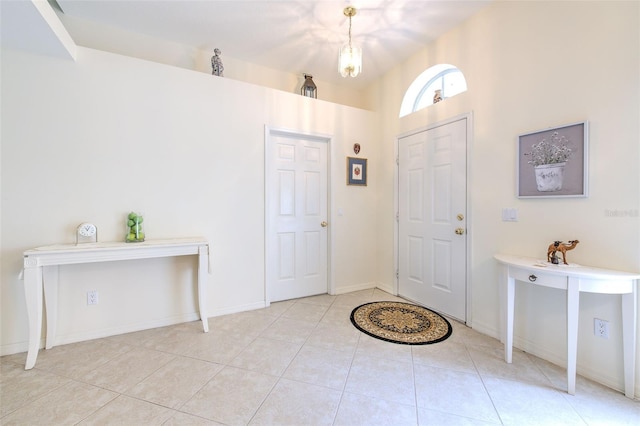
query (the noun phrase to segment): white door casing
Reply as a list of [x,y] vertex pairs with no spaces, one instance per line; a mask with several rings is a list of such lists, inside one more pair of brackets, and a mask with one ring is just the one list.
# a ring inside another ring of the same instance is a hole
[[265,294],[266,304],[277,301],[328,293],[328,155],[330,138],[285,130],[280,130],[266,127],[265,169],[266,195],[265,217],[266,236],[265,241],[266,289]]
[[444,123],[398,138],[398,208],[397,241],[398,294],[466,323],[468,310],[467,271],[467,143],[468,119],[464,117]]

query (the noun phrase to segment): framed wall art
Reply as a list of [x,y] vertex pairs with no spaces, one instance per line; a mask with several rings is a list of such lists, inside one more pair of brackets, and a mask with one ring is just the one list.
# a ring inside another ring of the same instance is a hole
[[352,185],[367,186],[367,158],[361,158],[347,157],[347,185]]
[[517,198],[587,197],[588,170],[588,122],[586,121],[520,135],[518,139],[517,184]]

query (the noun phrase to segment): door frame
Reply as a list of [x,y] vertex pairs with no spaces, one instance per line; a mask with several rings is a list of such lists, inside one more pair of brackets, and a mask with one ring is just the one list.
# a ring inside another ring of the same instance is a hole
[[265,307],[270,306],[271,300],[271,287],[272,283],[269,282],[271,267],[269,260],[268,248],[269,238],[272,231],[269,218],[272,200],[267,196],[272,184],[269,174],[271,167],[269,163],[270,159],[268,153],[272,146],[274,136],[327,143],[327,162],[326,166],[327,180],[327,213],[329,225],[327,231],[327,294],[335,294],[334,264],[333,253],[335,253],[333,246],[334,237],[333,230],[332,193],[331,187],[332,177],[332,135],[313,133],[290,129],[265,125],[265,135],[264,174],[265,178],[264,195],[264,225],[265,229],[264,240],[264,299]]
[[466,230],[465,234],[466,242],[466,269],[465,273],[466,277],[466,281],[465,285],[466,291],[466,324],[472,328],[472,289],[470,285],[471,280],[472,246],[472,228],[471,187],[471,147],[473,144],[473,112],[465,113],[440,121],[435,122],[400,134],[396,136],[394,145],[395,157],[394,190],[394,207],[395,211],[394,230],[394,270],[395,278],[393,286],[393,290],[396,297],[399,293],[399,222],[398,218],[399,212],[399,142],[402,138],[426,131],[464,119],[466,119],[466,128],[467,132],[466,143],[466,210],[465,214],[466,220]]

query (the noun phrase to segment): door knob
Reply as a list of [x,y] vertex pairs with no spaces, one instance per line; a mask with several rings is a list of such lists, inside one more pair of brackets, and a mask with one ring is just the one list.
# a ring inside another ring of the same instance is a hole
[[456,228],[455,231],[456,234],[459,235],[463,235],[465,231],[464,228]]
[[328,223],[326,221],[322,221],[321,224],[322,227],[324,228],[328,226]]

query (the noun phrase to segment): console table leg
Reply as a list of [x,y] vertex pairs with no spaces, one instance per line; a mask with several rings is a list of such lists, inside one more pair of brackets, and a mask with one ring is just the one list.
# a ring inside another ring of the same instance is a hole
[[633,284],[633,293],[622,294],[622,318],[624,373],[625,396],[632,399],[634,398],[635,390],[635,372],[637,316],[637,280]]
[[206,308],[207,304],[208,268],[208,246],[199,246],[198,273],[198,294],[199,312],[205,333],[209,331],[208,320],[208,316]]
[[567,300],[567,385],[569,394],[574,395],[576,386],[577,343],[578,335],[579,296],[579,279],[572,277],[568,277]]
[[514,324],[514,315],[515,293],[515,279],[513,278],[507,273],[506,288],[506,310],[505,333],[505,361],[508,363],[512,363],[513,336]]
[[24,286],[29,327],[29,340],[27,357],[25,366],[25,370],[32,369],[35,365],[38,354],[42,328],[43,279],[42,278],[42,267],[34,266],[36,267],[25,267],[24,274]]
[[43,270],[44,300],[47,329],[45,341],[45,349],[51,349],[55,343],[55,337],[57,333],[58,289],[58,270],[59,270],[58,266],[45,266]]

